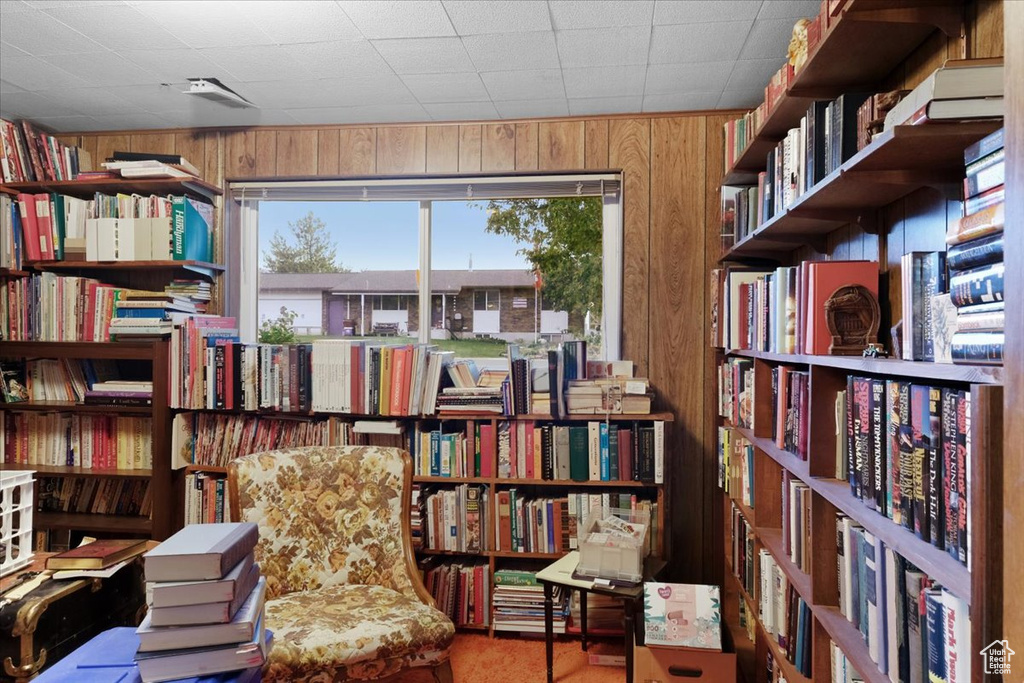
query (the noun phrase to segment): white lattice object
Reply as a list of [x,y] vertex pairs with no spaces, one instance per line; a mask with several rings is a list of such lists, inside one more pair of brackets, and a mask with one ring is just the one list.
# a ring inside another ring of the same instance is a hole
[[0,513],[2,517],[0,527],[0,576],[6,575],[30,564],[32,560],[32,526],[34,488],[32,471],[0,472]]

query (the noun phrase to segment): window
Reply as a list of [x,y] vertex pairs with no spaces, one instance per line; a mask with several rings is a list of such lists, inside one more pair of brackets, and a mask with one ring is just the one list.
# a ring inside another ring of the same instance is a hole
[[[363,212],[362,220],[349,220],[344,238],[338,241],[337,262],[350,272],[319,272],[290,278],[297,286],[289,290],[287,278],[279,278],[272,297],[266,297],[273,314],[297,300],[297,289],[305,290],[302,327],[309,336],[374,335],[375,331],[447,347],[474,338],[501,353],[506,341],[518,341],[540,357],[545,345],[588,334],[590,356],[615,360],[620,354],[622,245],[620,178],[614,173],[556,176],[489,177],[241,182],[231,184],[226,214],[229,272],[238,274],[227,283],[227,314],[238,317],[240,332],[246,340],[256,339],[259,320],[270,318],[261,298],[266,273],[260,274],[270,224],[270,211],[287,203],[299,214],[311,203],[345,212]],[[493,230],[493,214],[518,205],[550,206],[557,203],[587,214],[585,238],[575,240],[590,245],[587,256],[543,252],[556,227],[550,219],[508,230]],[[559,269],[577,278],[586,277],[598,289],[581,300],[558,282],[571,282]],[[402,206],[402,227],[388,232],[376,212]],[[368,243],[376,262],[366,267],[357,255],[360,243]],[[484,231],[503,246],[475,247]],[[476,223],[450,217],[476,213]],[[489,251],[506,250],[488,262]]]

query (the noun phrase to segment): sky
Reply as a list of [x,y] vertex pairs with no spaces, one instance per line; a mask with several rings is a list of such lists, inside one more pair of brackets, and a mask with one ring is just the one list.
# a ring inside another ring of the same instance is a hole
[[[351,270],[416,269],[418,265],[418,202],[260,202],[259,235],[261,263],[275,230],[286,236],[291,235],[288,225],[311,211],[324,222],[337,246],[338,261]],[[485,231],[487,214],[484,204],[434,201],[433,206],[432,231],[433,238],[432,265],[433,269],[467,269],[472,258],[472,267],[477,270],[519,268],[528,269],[527,260],[516,253],[521,246],[509,237],[490,234]]]

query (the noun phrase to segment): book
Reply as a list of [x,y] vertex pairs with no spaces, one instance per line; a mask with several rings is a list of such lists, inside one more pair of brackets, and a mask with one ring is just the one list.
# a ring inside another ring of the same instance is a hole
[[259,680],[260,667],[266,662],[272,639],[272,632],[264,627],[262,612],[252,637],[241,642],[216,646],[202,646],[194,648],[167,652],[145,652],[140,650],[134,657],[144,683],[159,683],[165,681],[177,681],[192,676],[205,676],[213,673],[256,670],[257,676],[244,680]]
[[146,603],[152,608],[161,608],[208,603],[219,603],[232,601],[240,594],[244,595],[248,592],[241,592],[240,583],[254,565],[253,553],[249,553],[233,567],[223,578],[203,581],[163,582],[146,582]]
[[266,577],[260,577],[256,586],[250,593],[232,620],[226,623],[170,627],[154,627],[151,614],[147,614],[136,632],[140,639],[139,652],[148,652],[186,649],[218,645],[243,643],[252,639],[262,618],[267,582]]
[[247,572],[242,575],[235,584],[235,595],[227,602],[207,602],[165,607],[150,607],[151,625],[157,627],[225,623],[231,621],[255,587],[260,577],[259,565],[250,564]]
[[137,539],[101,539],[77,547],[47,558],[46,563],[47,569],[59,570],[68,569],[104,569],[142,553],[146,546],[146,541]]
[[183,528],[144,556],[146,581],[182,581],[220,579],[247,554],[254,548],[258,538],[258,527],[253,522],[193,525]]
[[916,87],[886,115],[884,129],[888,130],[907,121],[922,108],[937,101],[1002,97],[1003,93],[1003,69],[1002,58],[997,59],[948,60],[943,66],[937,69]]
[[918,125],[929,122],[953,120],[984,119],[1003,118],[1005,111],[1004,101],[1002,97],[989,97],[985,98],[950,99],[946,100],[933,100],[923,105],[909,116],[903,123],[909,125]]

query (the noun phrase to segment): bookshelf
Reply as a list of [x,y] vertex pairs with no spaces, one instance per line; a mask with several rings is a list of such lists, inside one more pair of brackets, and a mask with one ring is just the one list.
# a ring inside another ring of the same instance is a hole
[[[770,682],[765,663],[770,652],[776,668],[789,681],[832,681],[830,642],[839,647],[866,682],[883,683],[891,679],[880,671],[859,628],[839,610],[837,514],[846,516],[970,607],[971,642],[959,651],[973,657],[971,681],[981,683],[984,674],[976,653],[1002,633],[1002,507],[1003,437],[1002,386],[1014,378],[1009,369],[853,356],[823,356],[743,350],[718,350],[718,360],[745,358],[753,363],[753,426],[747,429],[715,415],[716,423],[752,446],[754,506],[744,505],[736,488],[722,496],[724,551],[723,620],[748,683]],[[719,263],[794,265],[803,260],[858,258],[880,261],[883,287],[879,294],[885,322],[889,305],[895,307],[892,319],[899,319],[899,275],[891,273],[904,252],[940,249],[964,173],[964,148],[1000,127],[998,122],[980,121],[898,126],[875,137],[871,143],[737,243],[722,251]],[[967,514],[973,529],[969,547],[971,571],[956,558],[868,505],[852,492],[848,481],[835,479],[837,439],[845,438],[845,425],[836,425],[835,400],[852,375],[956,389],[969,395],[971,452]],[[832,99],[847,91],[893,90],[909,56],[937,30],[963,42],[962,53],[970,57],[970,14],[960,2],[929,3],[909,1],[850,0],[822,31],[821,41],[721,179],[723,185],[755,185],[768,153],[806,113],[811,101]],[[762,623],[759,552],[766,551],[812,612],[810,677],[799,674]],[[772,436],[772,369],[782,365],[809,373],[807,460],[777,446]],[[792,563],[785,543],[784,480],[798,480],[810,489],[809,572]],[[733,532],[732,515],[740,515],[749,527],[755,577],[753,594],[747,591],[731,563]],[[864,247],[836,248],[852,234]],[[749,628],[740,623],[740,606],[745,605]]]
[[35,470],[38,483],[39,477],[148,480],[152,505],[152,516],[136,516],[71,512],[37,512],[34,521],[35,529],[64,529],[112,534],[125,533],[150,536],[161,541],[176,530],[170,461],[170,413],[167,407],[168,341],[101,342],[0,342],[0,359],[11,360],[46,359],[105,359],[119,361],[131,361],[148,365],[153,382],[153,399],[150,407],[137,407],[84,405],[68,402],[32,402],[0,404],[4,417],[18,412],[53,413],[76,415],[122,414],[152,418],[152,469],[94,469],[75,466],[44,465],[4,465],[5,468]]

